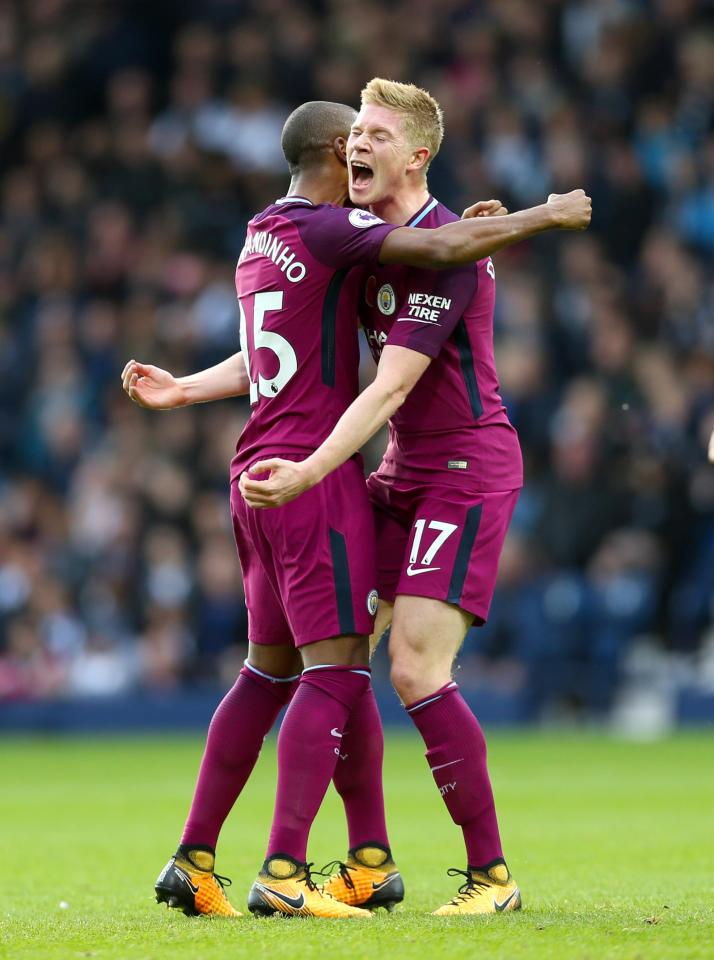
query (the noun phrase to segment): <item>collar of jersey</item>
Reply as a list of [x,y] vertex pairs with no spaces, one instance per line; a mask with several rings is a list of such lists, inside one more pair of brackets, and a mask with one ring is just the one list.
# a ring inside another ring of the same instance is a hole
[[411,220],[407,222],[406,226],[413,227],[420,223],[438,204],[438,200],[430,196],[425,204],[414,216]]
[[283,205],[291,203],[299,203],[306,204],[312,206],[314,205],[310,199],[296,195],[293,195],[280,198],[275,201],[275,205]]

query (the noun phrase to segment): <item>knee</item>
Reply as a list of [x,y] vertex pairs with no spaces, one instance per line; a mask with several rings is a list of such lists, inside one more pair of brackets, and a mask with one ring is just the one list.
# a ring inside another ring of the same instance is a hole
[[390,679],[395,690],[403,703],[407,705],[427,695],[429,691],[424,692],[425,683],[429,686],[429,680],[424,676],[422,663],[415,657],[408,657],[397,655],[392,658],[391,664]]
[[401,635],[390,645],[391,680],[395,690],[404,704],[408,705],[429,696],[451,680],[451,657],[432,649],[428,642],[410,642]]

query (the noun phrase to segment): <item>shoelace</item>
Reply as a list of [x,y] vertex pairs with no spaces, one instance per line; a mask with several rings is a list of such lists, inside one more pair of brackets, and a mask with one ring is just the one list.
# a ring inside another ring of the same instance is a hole
[[465,902],[477,894],[476,887],[488,888],[490,885],[488,882],[476,879],[470,871],[466,871],[455,868],[450,868],[446,871],[448,876],[455,876],[460,875],[466,878],[466,882],[459,887],[457,895],[449,903],[456,905],[461,901]]
[[[339,861],[333,861],[320,870],[313,870],[314,862],[304,864],[305,875],[296,879],[296,882],[304,883],[311,892],[316,892],[321,896],[328,897],[335,899],[333,896],[324,890],[324,884],[319,884],[315,882],[314,877],[319,876],[329,878],[333,867],[338,866],[346,870],[350,869]],[[345,882],[354,887],[351,878],[346,878]],[[231,881],[228,881],[229,886]]]
[[218,883],[223,888],[232,885],[232,880],[225,876],[220,875],[212,871],[204,871],[192,865],[194,870],[199,875],[204,874],[210,874]]
[[[348,867],[340,861],[334,861],[322,867],[322,870],[311,870],[315,863],[309,863],[305,864],[305,876],[299,879],[298,882],[304,882],[310,891],[316,892],[321,896],[337,899],[324,889],[325,884],[317,884],[312,877],[319,876],[329,879],[331,875],[333,866],[340,866],[340,874],[342,875],[342,867],[346,871]],[[347,877],[344,881],[353,888],[354,886],[351,878]]]
[[304,867],[305,872],[305,876],[297,879],[297,882],[302,882],[306,884],[308,890],[313,891],[321,892],[320,887],[313,879],[313,875],[322,875],[322,871],[313,871],[312,869],[315,863],[306,863]]
[[354,890],[354,882],[350,875],[351,868],[346,864],[339,860],[334,860],[325,865],[320,872],[320,875],[330,878],[335,870],[338,870],[341,878],[349,890]]

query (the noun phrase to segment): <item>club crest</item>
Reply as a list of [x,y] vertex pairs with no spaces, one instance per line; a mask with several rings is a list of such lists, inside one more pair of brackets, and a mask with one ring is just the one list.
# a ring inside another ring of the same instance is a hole
[[377,299],[377,305],[379,310],[383,315],[388,316],[392,315],[395,311],[396,307],[396,299],[393,287],[387,283],[381,286],[378,292]]

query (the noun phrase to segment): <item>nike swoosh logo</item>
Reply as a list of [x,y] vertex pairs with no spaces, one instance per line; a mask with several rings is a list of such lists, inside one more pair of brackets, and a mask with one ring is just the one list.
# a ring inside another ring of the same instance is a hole
[[332,736],[339,738],[342,738],[343,734],[336,729],[338,728],[332,728],[330,732]]
[[455,760],[430,768],[430,772],[434,773],[433,772],[458,763],[463,761],[464,758],[460,758]]
[[512,893],[506,900],[499,904],[494,897],[494,906],[497,912],[501,912],[505,910],[510,902],[517,896],[519,895],[519,891],[517,887]]
[[194,885],[187,874],[179,868],[177,866],[176,871],[177,876],[186,883],[195,896],[199,891],[199,887]]
[[381,889],[386,886],[393,881],[399,876],[398,872],[390,874],[383,880],[378,883],[372,883],[372,888],[376,891]]
[[304,906],[305,902],[304,894],[301,892],[298,898],[290,897],[260,883],[256,883],[256,886],[263,891],[273,896],[291,908],[298,910]]
[[441,569],[440,567],[431,567],[416,569],[409,565],[406,572],[409,577],[429,572],[437,571]]

